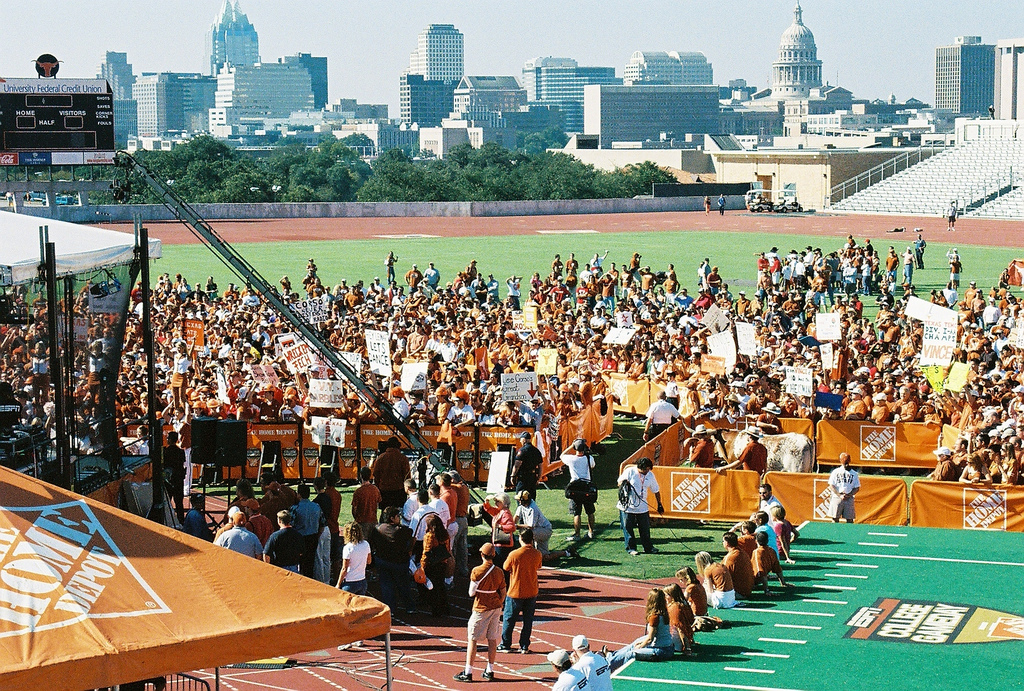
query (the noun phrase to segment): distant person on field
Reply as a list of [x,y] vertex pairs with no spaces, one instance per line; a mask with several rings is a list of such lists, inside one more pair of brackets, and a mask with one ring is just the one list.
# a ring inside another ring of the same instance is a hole
[[854,497],[860,489],[860,482],[858,473],[850,468],[851,458],[848,453],[844,452],[838,457],[841,465],[832,471],[829,478],[829,484],[832,494],[830,513],[832,520],[837,523],[844,517],[848,523],[853,523],[855,519]]
[[724,216],[726,204],[725,196],[721,194],[720,195],[717,201],[717,205],[720,215]]
[[958,210],[954,199],[950,204],[946,212],[947,222],[947,231],[954,231],[958,214]]

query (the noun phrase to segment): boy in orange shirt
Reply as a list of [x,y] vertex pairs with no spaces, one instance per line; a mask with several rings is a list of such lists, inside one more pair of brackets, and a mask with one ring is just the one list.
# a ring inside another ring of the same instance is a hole
[[764,533],[757,533],[756,538],[758,546],[755,550],[752,562],[754,572],[755,584],[763,587],[765,595],[769,595],[768,584],[768,576],[772,573],[776,574],[783,588],[791,585],[784,580],[782,568],[775,550],[768,546],[768,536]]

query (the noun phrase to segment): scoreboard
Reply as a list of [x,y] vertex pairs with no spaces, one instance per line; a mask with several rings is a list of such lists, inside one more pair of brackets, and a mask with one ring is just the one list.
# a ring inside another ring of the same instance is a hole
[[112,163],[115,150],[113,96],[106,80],[48,79],[0,79],[0,165],[63,165]]

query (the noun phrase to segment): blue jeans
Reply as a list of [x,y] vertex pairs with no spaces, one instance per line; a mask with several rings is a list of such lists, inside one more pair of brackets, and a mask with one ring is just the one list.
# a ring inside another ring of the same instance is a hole
[[651,553],[654,548],[650,535],[650,517],[648,512],[640,513],[628,513],[620,510],[620,522],[623,534],[625,545],[627,551],[636,549],[636,538],[634,534],[634,529],[638,530],[641,543],[645,552]]
[[365,578],[358,581],[348,581],[343,584],[342,590],[349,593],[357,595],[365,595],[367,591],[367,581]]
[[673,646],[663,647],[658,647],[650,646],[642,648],[634,648],[634,644],[630,643],[618,651],[609,654],[608,659],[610,670],[614,671],[634,658],[641,661],[662,661],[672,659],[675,651]]
[[912,282],[914,268],[913,264],[904,264],[904,278],[906,284],[911,284]]
[[506,597],[503,614],[502,637],[501,644],[506,647],[511,647],[514,630],[520,614],[522,614],[523,624],[520,634],[520,649],[529,649],[536,602],[536,598],[517,599]]
[[381,600],[394,611],[397,603],[403,609],[412,611],[415,607],[412,592],[412,584],[407,563],[403,565],[377,559],[376,563],[381,591]]

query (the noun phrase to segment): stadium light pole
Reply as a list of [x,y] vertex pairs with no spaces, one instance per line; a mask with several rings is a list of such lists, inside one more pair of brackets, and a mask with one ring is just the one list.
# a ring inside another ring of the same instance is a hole
[[152,507],[148,517],[155,522],[163,524],[165,517],[162,447],[163,436],[161,424],[157,415],[157,403],[155,369],[155,352],[153,340],[152,322],[149,243],[148,230],[143,226],[140,217],[134,219],[136,244],[136,255],[140,265],[141,296],[142,302],[142,324],[143,348],[146,355],[147,397],[147,422],[149,429],[149,452],[152,469]]

